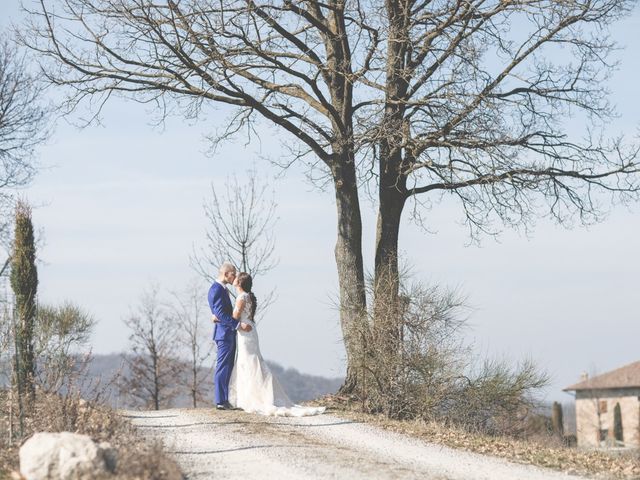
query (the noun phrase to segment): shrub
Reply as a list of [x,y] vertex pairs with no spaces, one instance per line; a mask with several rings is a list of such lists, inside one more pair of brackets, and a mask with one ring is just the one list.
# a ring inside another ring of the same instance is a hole
[[534,393],[547,383],[547,377],[530,359],[514,364],[508,360],[480,359],[472,354],[473,346],[464,343],[462,334],[467,325],[465,301],[457,293],[417,283],[409,284],[404,278],[399,287],[399,300],[392,302],[382,302],[370,282],[369,290],[374,306],[367,312],[366,320],[353,327],[350,334],[358,348],[354,364],[358,371],[358,388],[355,395],[365,411],[371,413],[382,413],[390,418],[434,420],[492,434],[505,433],[515,435],[522,434],[526,424],[524,420],[534,414],[537,406]]
[[[52,432],[67,431],[89,435],[96,441],[108,441],[118,451],[118,460],[115,474],[107,477],[115,480],[136,479],[181,480],[183,477],[176,463],[165,454],[159,444],[146,444],[129,423],[112,410],[92,402],[88,402],[75,395],[62,395],[45,393],[38,389],[33,407],[25,419],[25,440],[35,432],[46,431]],[[11,396],[9,390],[0,390],[0,478],[8,477],[10,472],[19,470],[18,451],[23,439],[15,438],[11,439],[9,435],[11,427],[9,413],[16,407],[10,403],[16,398]]]

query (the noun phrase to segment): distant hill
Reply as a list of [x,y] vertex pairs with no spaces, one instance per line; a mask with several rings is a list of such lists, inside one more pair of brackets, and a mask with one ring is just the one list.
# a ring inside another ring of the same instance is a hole
[[[82,387],[88,398],[95,396],[95,391],[103,391],[102,399],[113,407],[120,408],[131,406],[126,398],[118,392],[117,384],[113,380],[119,373],[126,376],[125,359],[124,354],[112,354],[108,355],[94,355],[88,367],[88,378],[95,380]],[[317,398],[323,395],[336,392],[344,380],[340,378],[329,378],[304,374],[299,372],[295,369],[286,369],[276,363],[267,361],[271,370],[294,402],[300,402]],[[205,372],[211,381],[206,383],[203,393],[206,400],[204,404],[213,405],[213,371]],[[186,390],[179,395],[171,406],[177,407],[190,406],[190,401]],[[99,380],[100,386],[96,389],[95,384]],[[88,384],[93,382],[93,386]]]

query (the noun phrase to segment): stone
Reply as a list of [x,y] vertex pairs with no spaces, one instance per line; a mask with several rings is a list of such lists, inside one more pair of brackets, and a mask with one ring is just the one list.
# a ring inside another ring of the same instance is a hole
[[115,451],[108,443],[104,442],[98,445],[88,436],[68,432],[52,433],[42,433],[33,434],[21,447],[19,453],[21,475],[28,480],[89,480],[100,474],[114,471],[116,463]]

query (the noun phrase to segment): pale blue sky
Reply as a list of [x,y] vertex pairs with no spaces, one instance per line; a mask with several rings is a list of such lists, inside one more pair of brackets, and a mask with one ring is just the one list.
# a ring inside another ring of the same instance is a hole
[[[180,289],[193,275],[188,260],[193,245],[202,243],[206,223],[201,207],[212,181],[220,186],[228,173],[241,173],[255,163],[266,176],[278,172],[259,157],[280,154],[276,135],[263,135],[262,142],[244,146],[241,140],[223,147],[214,158],[205,157],[207,129],[224,120],[224,116],[212,114],[195,126],[171,118],[163,131],[149,127],[149,117],[141,105],[119,101],[106,107],[103,126],[80,130],[60,122],[50,143],[39,151],[43,169],[24,194],[38,207],[33,215],[37,227],[44,228],[46,243],[40,254],[45,263],[40,266],[40,296],[45,301],[73,300],[94,314],[98,322],[92,343],[95,352],[104,353],[126,349],[128,333],[121,321],[151,280],[168,289]],[[428,214],[430,225],[438,234],[426,234],[406,221],[401,234],[401,249],[415,266],[414,272],[425,281],[457,287],[466,293],[474,309],[469,333],[483,353],[516,359],[529,355],[550,371],[553,382],[548,391],[548,399],[569,399],[560,390],[577,379],[582,370],[602,372],[639,359],[637,344],[640,333],[638,282],[640,259],[636,246],[640,231],[640,207],[616,209],[604,223],[592,227],[567,230],[540,219],[530,239],[508,230],[496,241],[486,238],[481,247],[469,246],[465,228],[457,224],[462,213],[454,205],[443,204]],[[256,287],[258,292],[276,287],[280,297],[260,327],[263,355],[287,367],[332,377],[343,374],[343,353],[338,319],[329,299],[337,290],[333,250],[336,228],[333,195],[312,190],[304,181],[302,169],[293,169],[275,183],[280,221],[276,229],[279,266]],[[636,90],[640,70],[640,15],[638,10],[615,28],[615,38],[627,48],[620,54],[621,66],[611,82],[612,98],[622,117],[611,127],[633,134],[640,123],[640,101]],[[373,207],[365,200],[365,257],[371,265],[375,222]],[[1,0],[0,26],[17,17],[17,0]],[[203,300],[209,286],[203,284]]]

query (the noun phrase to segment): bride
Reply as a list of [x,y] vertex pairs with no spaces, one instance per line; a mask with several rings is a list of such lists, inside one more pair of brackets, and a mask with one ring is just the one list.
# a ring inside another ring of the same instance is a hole
[[247,412],[278,416],[304,416],[321,414],[325,411],[325,407],[307,407],[296,405],[292,402],[261,356],[257,331],[254,319],[258,301],[252,291],[252,278],[248,273],[240,272],[233,283],[238,292],[233,313],[233,318],[243,323],[250,324],[253,328],[249,331],[237,330],[237,336],[236,357],[229,385],[229,402],[232,406],[240,408]]

